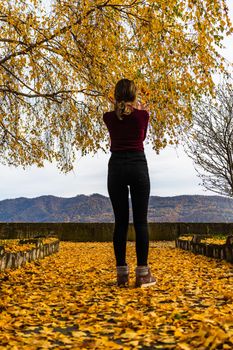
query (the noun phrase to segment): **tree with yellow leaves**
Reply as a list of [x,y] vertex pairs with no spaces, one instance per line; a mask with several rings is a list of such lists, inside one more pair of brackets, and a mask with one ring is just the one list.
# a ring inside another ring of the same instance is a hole
[[115,0],[54,0],[47,9],[40,0],[1,0],[0,7],[0,126],[1,163],[26,166],[34,163],[38,166],[43,166],[45,160],[51,161],[56,160],[61,171],[68,171],[72,168],[77,149],[83,155],[100,149],[105,150],[108,143],[108,135],[102,120],[103,111],[109,110],[115,82],[123,77],[134,80],[138,88],[138,101],[149,104],[150,118],[149,138],[156,152],[168,143],[177,142],[180,130],[191,122],[191,103],[203,94],[212,92],[214,86],[212,76],[214,71],[224,71],[224,61],[218,53],[224,35],[231,33],[232,29],[225,0],[127,0],[121,3]]

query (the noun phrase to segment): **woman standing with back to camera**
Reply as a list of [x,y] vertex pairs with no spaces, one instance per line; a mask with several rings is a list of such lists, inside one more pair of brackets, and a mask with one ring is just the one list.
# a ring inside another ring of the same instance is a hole
[[149,115],[147,111],[138,109],[134,107],[136,99],[136,86],[132,80],[122,79],[117,82],[114,95],[115,99],[115,106],[114,111],[104,113],[103,119],[109,131],[111,142],[111,156],[108,163],[108,173],[107,186],[115,217],[115,224],[113,238],[114,253],[116,258],[117,280],[117,286],[126,285],[129,283],[129,268],[126,262],[126,248],[129,219],[129,187],[131,197],[133,213],[133,220],[136,236],[136,245],[137,267],[135,268],[136,276],[135,287],[147,287],[155,284],[156,280],[152,275],[148,265],[149,237],[147,218],[148,206],[150,190],[150,182],[146,157],[144,152],[143,141],[145,140],[149,119]]

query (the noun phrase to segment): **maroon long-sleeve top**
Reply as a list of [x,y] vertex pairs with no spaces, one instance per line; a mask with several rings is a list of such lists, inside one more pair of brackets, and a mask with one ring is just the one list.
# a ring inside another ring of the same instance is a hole
[[110,135],[111,142],[110,151],[119,151],[123,150],[128,151],[144,151],[143,142],[145,140],[148,126],[149,116],[148,112],[145,110],[141,110],[134,108],[131,114],[123,116],[123,120],[119,120],[116,115],[115,111],[105,112],[103,115],[103,119],[106,125]]

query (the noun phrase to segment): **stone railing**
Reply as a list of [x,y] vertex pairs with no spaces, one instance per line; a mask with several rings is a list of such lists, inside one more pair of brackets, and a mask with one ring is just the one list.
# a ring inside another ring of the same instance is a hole
[[202,242],[201,241],[201,237],[197,235],[194,235],[191,240],[181,239],[176,239],[175,243],[177,248],[182,248],[180,249],[188,250],[196,254],[206,255],[205,256],[219,259],[223,259],[229,262],[233,263],[233,236],[228,236],[226,240],[225,244],[210,244]]
[[53,242],[43,244],[41,239],[27,239],[19,241],[19,245],[22,244],[26,244],[31,243],[35,246],[30,249],[14,252],[6,252],[4,246],[0,246],[0,271],[4,271],[5,269],[14,268],[18,268],[28,262],[43,258],[52,254],[59,251],[59,239],[55,239]]
[[[0,239],[10,239],[14,238],[18,239],[23,238],[32,238],[38,235],[57,235],[61,241],[79,241],[83,242],[88,241],[112,241],[114,227],[114,223],[81,223],[76,223],[0,223]],[[221,233],[227,235],[233,234],[233,223],[156,223],[149,222],[149,234],[150,240],[174,240],[180,236],[186,234],[217,234]],[[132,223],[130,223],[128,230],[128,241],[135,241],[135,231]]]

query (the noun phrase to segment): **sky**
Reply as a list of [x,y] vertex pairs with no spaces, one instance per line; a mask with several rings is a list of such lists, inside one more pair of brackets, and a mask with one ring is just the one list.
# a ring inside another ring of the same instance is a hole
[[[78,156],[74,166],[74,170],[67,174],[63,174],[57,169],[55,164],[46,163],[44,168],[38,168],[34,166],[29,167],[24,170],[18,166],[18,168],[0,165],[0,172],[1,176],[0,187],[0,200],[13,198],[24,197],[32,198],[44,195],[52,195],[60,197],[74,197],[81,194],[90,195],[96,192],[108,197],[107,186],[107,171],[108,163],[111,153],[106,154],[99,150],[95,155],[88,155],[84,157]],[[157,155],[152,149],[151,145],[144,143],[144,148],[149,170],[151,188],[150,195],[162,196],[191,195],[215,195],[215,192],[206,191],[200,184],[200,180],[197,175],[193,162],[185,153],[181,146],[178,147],[168,146]],[[233,36],[224,39],[224,44],[226,48],[221,51],[222,55],[233,63]],[[233,23],[233,4],[231,0],[227,1],[230,12],[230,16]]]

